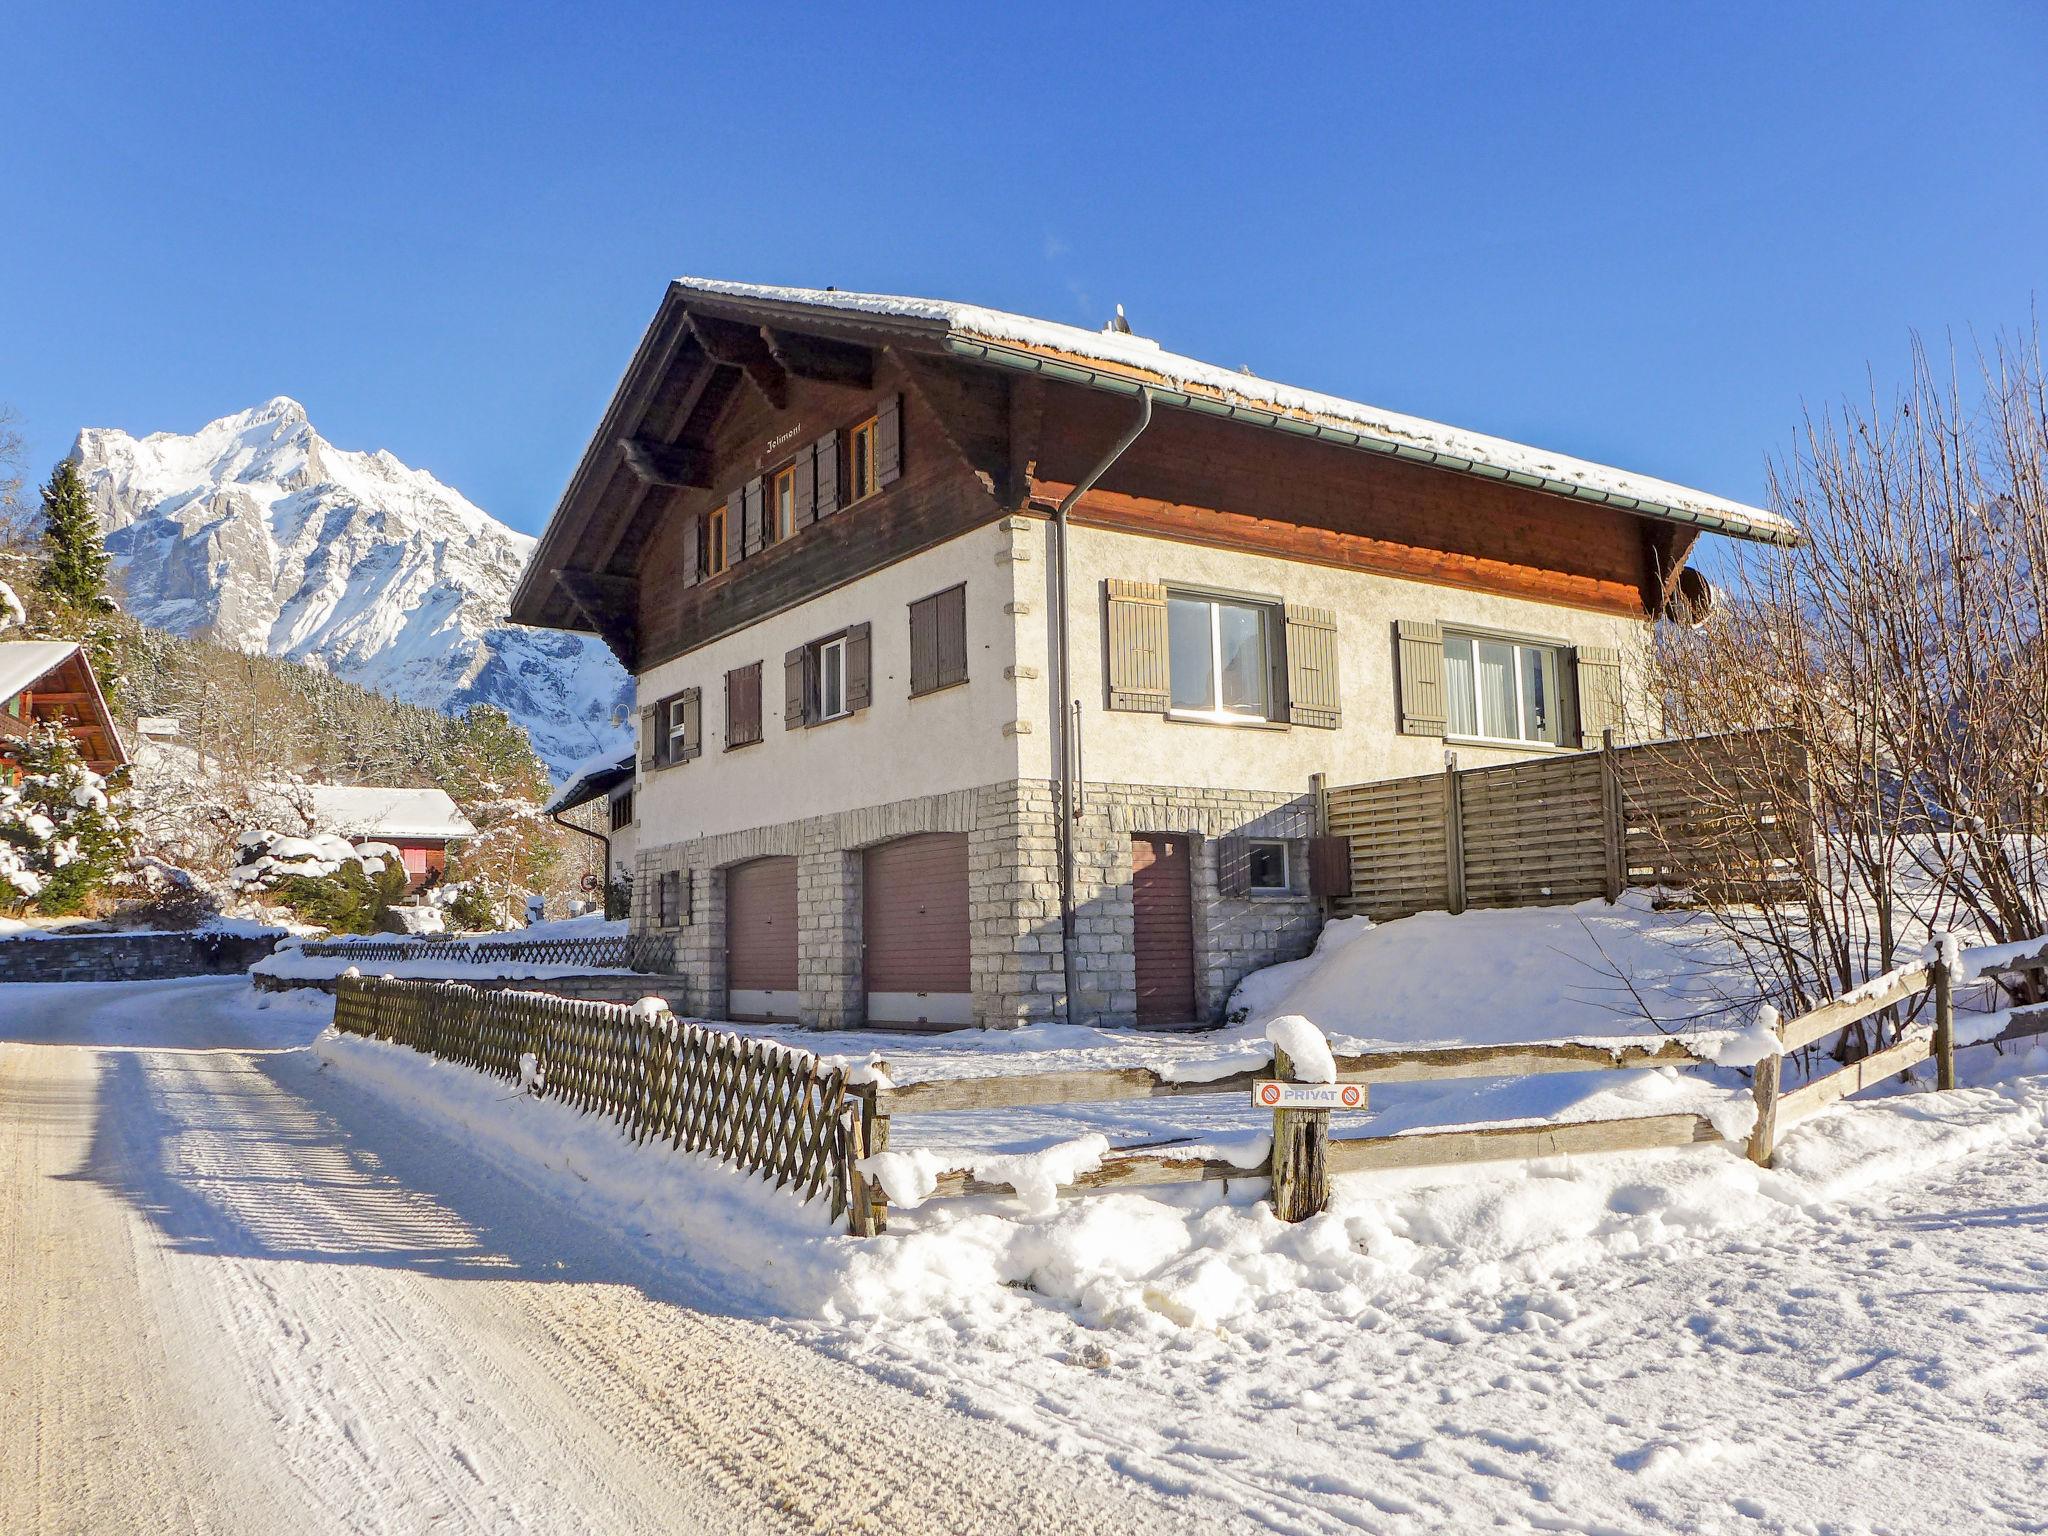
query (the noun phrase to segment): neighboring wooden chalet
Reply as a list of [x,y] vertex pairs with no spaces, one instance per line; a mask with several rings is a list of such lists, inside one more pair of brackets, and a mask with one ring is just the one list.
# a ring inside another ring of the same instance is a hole
[[1563,750],[1659,725],[1641,666],[1652,620],[1709,596],[1686,562],[1701,532],[1785,542],[1797,534],[1773,514],[1667,483],[1259,379],[1168,353],[1152,341],[934,301],[684,280],[671,286],[513,597],[516,621],[599,632],[636,674],[643,703],[635,814],[635,927],[675,933],[698,1011],[816,1023],[1010,1024],[1050,1018],[1166,1026],[1213,1021],[1246,970],[1303,952],[1318,926],[1308,853],[1315,774],[1345,781],[1435,770],[1448,743],[1468,765]]
[[443,789],[310,785],[284,791],[305,816],[313,832],[334,834],[356,842],[382,842],[398,848],[413,890],[431,882],[444,872],[449,843],[476,836],[477,830]]
[[27,734],[40,724],[58,725],[69,731],[92,770],[105,776],[130,761],[88,657],[78,643],[63,641],[0,641],[0,769],[11,765],[8,741]]

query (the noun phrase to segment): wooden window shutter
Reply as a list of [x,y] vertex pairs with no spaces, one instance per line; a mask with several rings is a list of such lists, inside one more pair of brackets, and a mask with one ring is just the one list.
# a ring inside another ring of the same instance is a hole
[[810,650],[807,646],[792,649],[785,654],[785,698],[784,721],[786,729],[802,727],[808,723],[809,668]]
[[794,464],[794,498],[793,529],[801,529],[814,521],[816,516],[816,490],[815,457],[813,449],[807,448],[800,452]]
[[938,596],[930,596],[909,604],[910,676],[910,695],[914,697],[933,691],[938,687]]
[[681,569],[683,586],[693,585],[701,578],[702,566],[700,555],[700,519],[694,515],[683,519]]
[[692,924],[694,920],[694,871],[686,868],[679,872],[680,900],[680,925],[685,926]]
[[727,498],[726,521],[725,525],[726,563],[728,568],[739,563],[746,552],[743,537],[744,523],[745,487],[734,488]]
[[1225,837],[1216,840],[1217,860],[1217,878],[1219,895],[1229,898],[1241,898],[1250,895],[1250,844],[1248,839],[1241,837]]
[[1580,737],[1582,746],[1590,747],[1599,745],[1606,730],[1613,730],[1618,738],[1624,734],[1624,706],[1621,651],[1616,647],[1580,646],[1574,651]]
[[1336,618],[1333,610],[1289,604],[1284,607],[1288,718],[1292,724],[1333,730],[1342,724]]
[[815,480],[815,518],[824,518],[839,509],[839,451],[838,435],[835,431],[826,433],[814,442],[812,452]]
[[965,588],[964,583],[935,596],[937,627],[937,687],[949,687],[967,680],[968,664],[965,628]]
[[1311,896],[1333,898],[1352,895],[1351,863],[1351,841],[1349,837],[1325,835],[1310,838],[1308,845],[1309,867],[1309,892]]
[[846,707],[850,712],[866,709],[871,704],[871,625],[866,621],[850,626],[846,633],[845,666]]
[[743,489],[743,552],[748,555],[758,552],[766,546],[764,480],[758,476],[746,483]]
[[686,761],[700,756],[702,751],[702,723],[701,688],[693,687],[684,690],[681,696],[684,724],[684,737],[682,747],[682,758]]
[[1401,620],[1396,623],[1399,674],[1400,730],[1403,734],[1443,737],[1446,725],[1442,628],[1436,622]]
[[761,678],[762,664],[757,661],[726,673],[726,689],[727,749],[751,744],[762,740]]
[[881,400],[877,410],[875,439],[876,483],[878,487],[886,487],[900,477],[902,456],[900,395],[890,395]]
[[1161,585],[1110,578],[1105,581],[1108,669],[1108,706],[1110,710],[1164,713],[1170,705],[1166,589]]
[[660,737],[659,705],[649,705],[639,710],[641,743],[640,767],[650,769],[660,765]]

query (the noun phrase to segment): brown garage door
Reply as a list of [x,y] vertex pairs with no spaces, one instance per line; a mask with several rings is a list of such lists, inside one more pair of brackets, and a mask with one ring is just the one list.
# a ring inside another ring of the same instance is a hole
[[789,857],[768,857],[732,867],[727,873],[727,928],[729,1011],[736,1018],[795,1018],[797,978],[797,896],[796,859]]
[[1138,1023],[1142,1026],[1170,1026],[1196,1023],[1193,954],[1193,923],[1188,839],[1182,835],[1136,834],[1132,840],[1134,927]]
[[972,1022],[969,936],[967,835],[957,833],[918,834],[873,847],[864,856],[863,907],[868,1022],[959,1026]]

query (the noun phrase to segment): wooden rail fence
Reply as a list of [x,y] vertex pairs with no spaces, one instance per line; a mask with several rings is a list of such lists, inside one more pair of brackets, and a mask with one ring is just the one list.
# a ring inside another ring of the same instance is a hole
[[1610,733],[1597,750],[1481,768],[1458,768],[1453,753],[1440,773],[1330,788],[1325,793],[1327,833],[1350,840],[1350,894],[1333,898],[1338,911],[1386,920],[1422,911],[1573,903],[1596,898],[1616,899],[1627,885],[1687,884],[1705,872],[1724,879],[1732,867],[1745,871],[1747,883],[1767,888],[1779,878],[1805,825],[1806,753],[1791,732],[1746,732],[1724,736],[1616,747]]
[[490,964],[582,965],[595,969],[624,969],[655,973],[673,972],[675,961],[675,940],[672,935],[632,934],[545,940],[383,939],[305,942],[299,951],[309,957],[344,958],[362,962],[445,961]]
[[514,1082],[584,1111],[603,1111],[635,1142],[665,1141],[674,1149],[704,1153],[806,1200],[826,1195],[835,1221],[847,1213],[858,1130],[845,1071],[804,1050],[678,1020],[666,1010],[577,1000],[530,992],[481,990],[457,983],[342,978],[337,987],[335,1026],[344,1032],[389,1041]]

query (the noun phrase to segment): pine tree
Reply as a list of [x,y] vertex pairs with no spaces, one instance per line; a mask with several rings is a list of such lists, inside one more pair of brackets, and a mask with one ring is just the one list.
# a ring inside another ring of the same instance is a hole
[[68,459],[58,463],[42,493],[44,565],[38,577],[42,586],[62,601],[84,612],[101,611],[108,607],[107,578],[109,559],[94,511],[75,462]]

